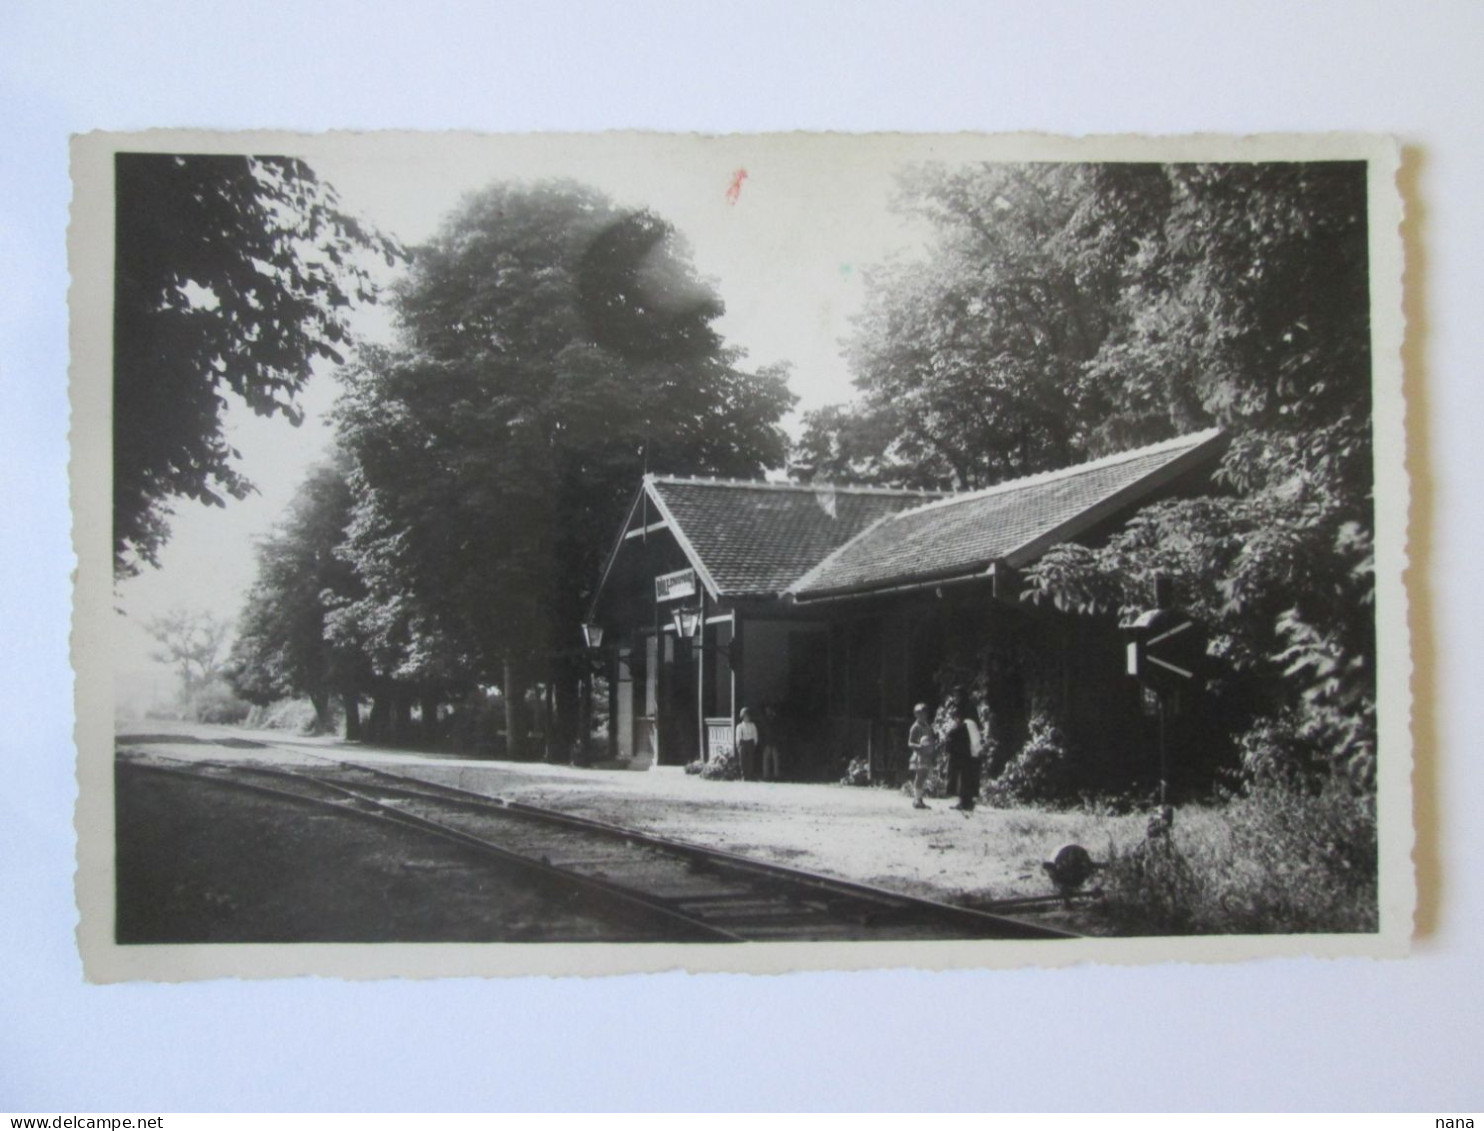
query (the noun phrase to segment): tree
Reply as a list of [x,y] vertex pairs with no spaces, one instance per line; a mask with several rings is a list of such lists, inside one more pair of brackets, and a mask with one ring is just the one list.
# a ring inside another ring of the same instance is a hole
[[[644,470],[753,476],[783,461],[786,443],[777,423],[793,401],[782,370],[746,371],[710,325],[723,309],[713,289],[694,275],[685,247],[669,224],[647,212],[621,211],[591,189],[560,182],[531,187],[497,185],[466,202],[429,244],[416,250],[413,270],[395,294],[401,339],[398,349],[368,353],[348,372],[336,416],[342,441],[353,457],[357,508],[347,545],[381,609],[399,607],[443,653],[437,665],[505,685],[507,710],[516,712],[529,679],[554,684],[564,743],[575,719],[575,693],[585,664],[576,647],[580,620],[613,529]],[[524,726],[512,717],[507,731],[517,745]]]
[[[919,168],[906,176],[897,206],[926,218],[938,234],[930,254],[918,260],[889,262],[866,272],[867,302],[847,350],[862,397],[851,409],[829,408],[810,414],[792,472],[801,479],[830,476],[903,485],[967,489],[1068,464],[1094,447],[1099,405],[1085,377],[1111,330],[1126,261],[1155,223],[1168,192],[1160,167],[1047,164]],[[1173,431],[1169,417],[1142,429],[1152,439]]]
[[184,703],[221,677],[225,646],[231,631],[231,625],[208,612],[176,609],[166,614],[152,618],[145,624],[145,629],[160,647],[150,655],[156,661],[174,666],[180,686],[180,697]]
[[1364,166],[1358,162],[1170,167],[1171,201],[1158,244],[1130,262],[1116,327],[1088,372],[1103,387],[1113,414],[1145,411],[1142,405],[1191,397],[1233,436],[1220,472],[1228,496],[1160,504],[1098,551],[1063,548],[1049,555],[1032,575],[1039,597],[1081,607],[1130,607],[1147,599],[1147,581],[1156,571],[1171,575],[1217,630],[1214,647],[1260,696],[1258,728],[1287,731],[1322,762],[1339,762],[1368,779],[1375,757],[1375,665],[1374,590],[1368,272]]
[[338,643],[327,633],[327,617],[334,606],[359,599],[366,590],[355,570],[339,554],[350,518],[352,502],[342,459],[312,468],[281,525],[257,545],[258,570],[239,620],[240,627],[227,668],[228,678],[238,695],[261,706],[291,695],[307,695],[315,709],[317,730],[324,732],[332,729],[331,700],[338,696],[344,709],[346,739],[360,738],[359,691],[365,678],[363,658],[358,650]]
[[886,265],[869,274],[871,293],[851,348],[861,400],[810,415],[793,474],[972,488],[1218,423],[1231,438],[1213,494],[1149,507],[1102,548],[1058,547],[1030,571],[1027,599],[1107,614],[1145,606],[1155,573],[1176,576],[1185,600],[1206,618],[1255,727],[1270,734],[1279,715],[1305,749],[1365,769],[1374,755],[1374,624],[1365,615],[1373,594],[1367,236],[1363,164],[1314,162],[1301,164],[976,166],[917,170],[907,181],[901,202],[931,220],[938,239],[924,260]]
[[297,158],[124,153],[116,156],[116,252],[114,330],[114,561],[116,577],[134,576],[143,564],[157,565],[175,498],[220,506],[253,490],[222,430],[229,392],[259,415],[302,419],[296,400],[317,356],[339,363],[350,333],[346,317],[352,303],[376,298],[364,253],[381,254],[389,264],[403,254],[396,244],[342,212],[335,191]]
[[790,451],[789,475],[801,481],[882,485],[924,489],[940,489],[952,475],[928,451],[917,427],[898,403],[874,399],[847,405],[827,405],[804,414],[802,433]]

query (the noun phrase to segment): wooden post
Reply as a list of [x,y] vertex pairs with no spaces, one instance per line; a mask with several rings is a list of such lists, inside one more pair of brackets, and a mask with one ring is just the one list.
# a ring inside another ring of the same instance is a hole
[[695,638],[694,643],[696,654],[696,723],[698,739],[697,757],[705,761],[707,750],[706,713],[704,709],[706,694],[706,666],[705,662],[706,622],[708,608],[707,593],[698,578],[697,585],[699,592],[699,611],[698,634]]
[[746,662],[745,645],[743,640],[744,630],[744,621],[741,611],[734,602],[733,609],[732,638],[733,642],[732,651],[734,662],[732,668],[732,694],[731,711],[734,728],[738,721],[741,707],[740,699],[745,691],[745,682],[744,675]]
[[[619,691],[618,666],[624,663],[622,655],[615,648],[613,663],[604,662],[603,669],[607,679],[608,709],[608,747],[607,756],[610,761],[617,759],[619,751],[619,720],[618,699]],[[629,693],[630,697],[631,721],[634,716],[632,710],[634,691],[632,676],[632,667],[630,667]],[[628,742],[632,752],[632,733]]]
[[731,620],[729,626],[728,664],[729,688],[728,713],[735,727],[737,719],[738,667],[740,661],[739,630],[739,617],[734,605],[731,611]]
[[661,756],[661,717],[663,710],[665,689],[664,669],[665,655],[662,613],[655,586],[655,554],[645,535],[648,568],[646,572],[649,578],[649,598],[652,604],[652,624],[655,642],[653,676],[655,691],[654,713],[650,728],[651,757],[650,768],[658,767]]
[[847,620],[842,622],[843,680],[844,754],[848,765],[854,761],[852,745],[853,733],[853,692],[852,685],[854,673],[853,666],[852,627],[854,622]]

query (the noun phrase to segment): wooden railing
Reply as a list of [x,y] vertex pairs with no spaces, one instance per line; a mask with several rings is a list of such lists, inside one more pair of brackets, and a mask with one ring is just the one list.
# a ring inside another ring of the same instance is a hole
[[732,750],[734,733],[732,720],[728,718],[705,718],[707,741],[705,755],[706,761],[712,761],[722,754]]

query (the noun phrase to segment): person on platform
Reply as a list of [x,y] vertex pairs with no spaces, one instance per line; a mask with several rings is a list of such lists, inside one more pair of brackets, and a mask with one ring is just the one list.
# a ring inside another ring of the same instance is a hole
[[921,809],[929,808],[924,799],[927,780],[932,769],[937,747],[936,737],[933,730],[928,705],[920,702],[914,709],[914,721],[909,731],[908,741],[910,752],[909,768],[913,775],[914,795],[914,808]]
[[969,735],[970,741],[974,791],[976,798],[983,778],[985,733],[980,724],[977,713],[972,707],[964,712],[964,723]]
[[973,736],[965,717],[965,713],[960,702],[954,699],[950,707],[949,724],[945,739],[945,743],[948,754],[947,785],[949,792],[956,792],[959,800],[954,809],[966,812],[974,810],[979,784]]
[[735,746],[742,780],[751,780],[757,777],[757,756],[759,744],[759,732],[756,723],[752,721],[749,709],[743,707],[740,712],[740,721],[736,729]]
[[771,704],[764,708],[759,740],[761,748],[761,776],[764,781],[780,781],[779,755],[780,724],[777,712]]

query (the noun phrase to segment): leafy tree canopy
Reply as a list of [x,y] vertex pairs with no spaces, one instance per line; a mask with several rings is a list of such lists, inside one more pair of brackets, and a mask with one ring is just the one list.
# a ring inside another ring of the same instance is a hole
[[952,171],[932,166],[906,176],[898,206],[928,218],[937,235],[930,254],[918,260],[888,262],[865,273],[869,297],[847,351],[862,395],[855,407],[811,413],[793,467],[801,478],[843,478],[964,489],[1067,464],[1090,446],[1091,391],[1086,386],[1086,369],[1109,335],[1125,264],[1165,193],[1158,167],[1047,165],[987,165]]
[[346,316],[353,302],[375,300],[365,253],[379,254],[391,263],[403,254],[393,241],[363,226],[341,211],[335,191],[302,162],[292,158],[128,153],[117,155],[114,344],[114,549],[116,577],[133,576],[143,564],[157,565],[174,499],[185,498],[216,506],[249,493],[253,486],[236,465],[239,455],[226,440],[222,418],[230,392],[261,416],[283,415],[297,425],[301,416],[296,399],[317,356],[339,363],[349,334]]
[[355,570],[337,554],[350,520],[352,502],[342,458],[311,469],[280,526],[257,544],[257,577],[247,597],[226,671],[234,690],[250,703],[265,704],[294,695],[307,695],[315,706],[321,730],[328,727],[331,695],[357,688],[363,664],[355,647],[337,647],[326,632],[326,619],[332,607],[361,598],[366,590]]
[[427,246],[417,249],[413,269],[394,297],[401,333],[398,349],[368,353],[347,373],[337,416],[342,441],[353,458],[357,505],[346,550],[367,579],[376,618],[345,618],[343,632],[365,631],[374,619],[389,629],[388,609],[402,611],[403,660],[421,639],[428,663],[439,653],[494,680],[509,658],[542,664],[573,649],[582,612],[609,540],[640,475],[648,469],[751,477],[784,461],[786,446],[778,422],[793,402],[782,370],[748,371],[711,326],[723,307],[713,288],[695,274],[682,241],[666,222],[647,212],[623,211],[590,189],[569,182],[529,186],[497,185],[467,201]]
[[860,394],[856,404],[811,413],[791,470],[798,477],[968,488],[1063,465],[1215,423],[1231,436],[1216,495],[1151,507],[1104,547],[1055,549],[1032,571],[1029,598],[1078,609],[1126,609],[1147,604],[1152,575],[1167,572],[1215,628],[1215,649],[1254,680],[1270,679],[1270,702],[1282,705],[1301,687],[1298,728],[1311,745],[1366,763],[1373,748],[1374,627],[1364,614],[1373,591],[1367,236],[1363,164],[1323,163],[1237,165],[1000,165],[919,169],[904,182],[901,204],[930,219],[937,239],[922,260],[888,263],[868,274],[869,297],[850,348]]

